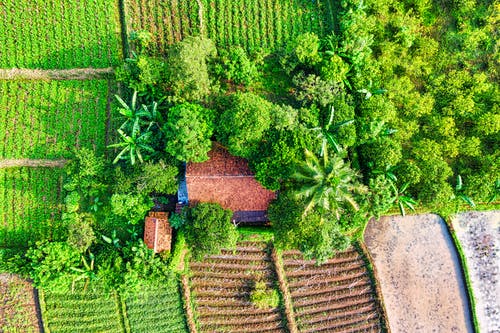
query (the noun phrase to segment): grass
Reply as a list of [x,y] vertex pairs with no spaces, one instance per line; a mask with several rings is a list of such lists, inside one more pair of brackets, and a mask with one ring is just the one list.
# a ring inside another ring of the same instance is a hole
[[63,171],[59,169],[39,168],[10,168],[8,169],[0,169],[0,247],[16,247],[25,248],[33,241],[47,239],[58,239],[63,236],[64,230],[61,220],[61,183]]
[[274,234],[271,228],[265,227],[258,227],[242,226],[237,228],[239,235],[239,241],[258,241],[269,242],[274,239]]
[[106,131],[106,113],[108,93],[108,82],[104,80],[90,80],[86,81],[0,81],[0,122],[4,125],[0,126],[0,158],[68,158],[73,156],[73,148],[85,147],[96,150],[99,154],[104,152]]
[[0,13],[0,62],[0,68],[22,68],[55,69],[92,67],[97,68],[117,65],[122,57],[118,5],[118,1],[98,0],[89,0],[84,3],[76,0],[20,0],[18,1],[3,1]]

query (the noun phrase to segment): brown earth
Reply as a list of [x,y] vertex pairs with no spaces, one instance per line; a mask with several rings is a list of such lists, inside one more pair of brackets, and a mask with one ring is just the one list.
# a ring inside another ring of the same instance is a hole
[[113,78],[114,74],[113,68],[109,67],[110,68],[86,68],[49,70],[27,69],[18,68],[8,69],[0,69],[0,79],[9,80],[78,80],[101,79]]
[[19,167],[63,167],[68,161],[63,159],[55,160],[31,159],[5,159],[0,161],[0,168]]
[[427,214],[403,217],[399,216],[383,217],[380,221],[370,220],[365,233],[365,241],[377,269],[390,327],[392,333],[405,332],[473,332],[467,296],[456,251],[444,221],[437,215]]

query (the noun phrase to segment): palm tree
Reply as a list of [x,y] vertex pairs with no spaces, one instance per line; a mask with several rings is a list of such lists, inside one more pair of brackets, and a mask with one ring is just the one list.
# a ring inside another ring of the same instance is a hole
[[321,157],[325,155],[327,143],[331,145],[337,154],[341,152],[342,148],[338,142],[336,135],[341,127],[348,125],[354,122],[354,119],[344,121],[333,124],[334,113],[335,111],[333,106],[331,106],[330,116],[328,122],[325,126],[313,128],[310,130],[318,132],[318,136],[316,136],[322,140],[320,155]]
[[296,192],[297,199],[298,198],[307,200],[304,212],[304,216],[313,208],[318,208],[322,214],[329,212],[339,219],[345,203],[356,210],[360,209],[354,198],[354,193],[362,193],[366,192],[366,187],[357,181],[359,177],[356,172],[349,167],[340,156],[336,155],[330,158],[325,145],[325,150],[321,159],[307,149],[305,151],[305,161],[300,164],[297,172],[291,178],[301,185]]

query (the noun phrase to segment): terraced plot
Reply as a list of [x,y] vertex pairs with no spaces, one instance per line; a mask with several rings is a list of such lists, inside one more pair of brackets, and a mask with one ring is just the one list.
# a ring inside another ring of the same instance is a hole
[[135,295],[129,296],[125,299],[126,312],[131,332],[138,333],[150,333],[148,332],[167,333],[174,332],[178,333],[187,332],[186,324],[177,280],[173,277],[166,284],[156,287],[150,287]]
[[0,7],[0,68],[27,68],[52,69],[95,67],[107,67],[117,65],[121,58],[121,44],[118,5],[118,1],[98,0],[88,0],[84,2],[71,0],[64,1],[56,0],[18,0],[16,1],[2,1]]
[[0,147],[0,158],[39,158],[44,159],[51,158],[72,157],[74,147],[86,147],[102,153],[105,147],[106,127],[106,111],[108,100],[108,82],[104,80],[89,80],[87,81],[0,81]]
[[264,281],[271,288],[277,288],[274,284],[275,275],[270,255],[266,249],[267,244],[263,242],[239,242],[236,251],[225,251],[220,255],[211,256],[199,263],[191,263],[190,267],[193,274],[191,278],[192,293],[198,316],[199,332],[258,332],[269,333],[286,332],[279,308],[259,309],[249,301],[249,295],[256,280]]
[[98,290],[96,291],[77,291],[67,294],[43,293],[44,305],[44,310],[43,314],[44,326],[48,328],[52,333],[115,333],[124,332],[123,324],[121,316],[121,312],[117,296],[113,294],[109,297],[105,297],[103,293]]
[[156,51],[160,53],[164,53],[168,45],[182,39],[187,36],[202,34],[212,39],[220,46],[238,45],[251,49],[262,47],[266,49],[272,49],[283,44],[303,32],[315,32],[321,36],[325,30],[322,4],[318,1],[293,0],[174,0],[166,2],[159,0],[148,1],[142,0],[125,0],[128,31],[146,30],[151,32],[155,39]]
[[7,169],[0,169],[0,247],[27,247],[29,242],[45,239],[59,239],[65,231],[61,224],[61,194],[62,170],[58,168],[11,168]]
[[320,332],[380,332],[382,327],[381,318],[374,291],[363,259],[355,249],[351,248],[350,250],[338,254],[321,266],[316,266],[314,261],[304,260],[302,254],[298,251],[287,251],[283,253],[283,261],[285,273],[287,279],[299,332],[307,333]]

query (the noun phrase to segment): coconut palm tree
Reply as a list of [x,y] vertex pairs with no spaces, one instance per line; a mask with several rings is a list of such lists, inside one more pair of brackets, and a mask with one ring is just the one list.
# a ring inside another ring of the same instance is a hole
[[349,167],[340,156],[336,155],[330,158],[326,147],[323,155],[320,159],[314,154],[308,150],[305,151],[305,161],[300,164],[297,171],[292,177],[300,186],[295,193],[298,198],[307,200],[304,212],[304,217],[312,208],[317,208],[322,214],[328,212],[334,215],[338,219],[346,204],[357,210],[359,209],[358,205],[354,197],[354,193],[363,193],[367,191],[366,187],[358,182],[359,175]]

